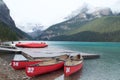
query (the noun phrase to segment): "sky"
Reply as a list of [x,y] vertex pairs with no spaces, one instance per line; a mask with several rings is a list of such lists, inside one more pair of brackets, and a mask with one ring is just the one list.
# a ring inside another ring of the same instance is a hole
[[[3,0],[7,5],[10,10],[10,14],[13,19],[14,20],[16,25],[20,25],[20,26],[28,24],[40,24],[44,26],[44,28],[46,28],[54,24],[61,22],[65,20],[64,18],[68,16],[74,11],[84,6],[85,5],[89,5],[91,7],[108,7],[112,9],[114,11],[120,11],[120,0]],[[31,27],[18,27],[20,28],[24,29],[22,30],[27,32],[29,31],[33,28]]]

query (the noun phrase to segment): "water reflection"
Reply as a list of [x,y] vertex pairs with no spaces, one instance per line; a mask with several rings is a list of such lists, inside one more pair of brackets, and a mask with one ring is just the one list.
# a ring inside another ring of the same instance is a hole
[[82,75],[82,70],[79,70],[79,71],[75,73],[70,76],[67,76],[69,77],[64,76],[64,70],[62,69],[49,73],[45,74],[33,77],[34,78],[30,78],[30,80],[80,80],[80,76]]

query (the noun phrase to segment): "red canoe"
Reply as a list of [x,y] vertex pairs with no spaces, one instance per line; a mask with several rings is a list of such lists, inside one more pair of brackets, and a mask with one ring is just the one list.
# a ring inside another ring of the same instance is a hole
[[38,60],[34,61],[24,60],[25,61],[21,60],[19,61],[13,60],[12,59],[11,65],[15,70],[24,69],[26,66],[38,63],[39,62],[43,62],[40,60],[36,61]]
[[78,55],[77,55],[75,56],[74,56],[67,60],[64,65],[64,72],[65,76],[69,76],[78,71],[82,68],[83,64],[83,60],[82,56]]
[[62,61],[58,61],[58,62],[54,60],[53,62],[51,61],[49,61],[41,63],[35,65],[27,66],[26,68],[26,72],[27,76],[31,77],[36,76],[38,75],[47,73],[53,71],[57,70],[63,67],[64,66],[64,62]]
[[48,57],[50,58],[43,58],[33,59],[29,58],[31,57],[27,58],[22,55],[17,55],[19,54],[15,55],[14,59],[11,61],[11,65],[15,70],[24,69],[26,66],[34,64],[45,61],[51,60],[53,58]]
[[60,58],[60,57],[56,59],[51,59],[53,60],[46,61],[32,65],[26,67],[26,75],[30,77],[32,77],[43,74],[57,70],[63,67],[64,65],[64,61],[61,61],[67,59],[68,58],[68,54],[67,56],[61,59]]
[[43,48],[49,46],[45,43],[17,43],[16,45],[17,47],[30,48]]

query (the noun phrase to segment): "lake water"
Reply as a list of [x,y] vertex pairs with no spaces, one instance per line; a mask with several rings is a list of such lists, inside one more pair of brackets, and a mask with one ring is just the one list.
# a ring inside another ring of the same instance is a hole
[[110,42],[62,42],[56,41],[58,42],[48,42],[48,44],[54,45],[54,46],[62,48],[69,50],[78,51],[76,52],[84,53],[95,54],[99,54],[100,56],[100,58],[98,59],[84,60],[84,65],[82,69],[82,70],[75,74],[69,77],[63,77],[64,75],[61,76],[55,79],[56,80],[120,80],[120,43],[114,42],[116,43]]
[[[78,53],[82,53],[95,54],[99,54],[101,58],[97,59],[84,60],[84,65],[81,71],[79,71],[72,75],[68,77],[65,77],[63,71],[63,69],[43,75],[36,77],[35,77],[30,80],[120,80],[120,43],[116,42],[77,42],[61,41],[46,41],[48,44],[49,46],[47,47],[51,49],[50,50],[56,52],[54,51],[58,52],[57,51],[59,52],[63,50],[74,51]],[[49,52],[49,50],[47,51]],[[35,56],[35,53],[34,54]]]

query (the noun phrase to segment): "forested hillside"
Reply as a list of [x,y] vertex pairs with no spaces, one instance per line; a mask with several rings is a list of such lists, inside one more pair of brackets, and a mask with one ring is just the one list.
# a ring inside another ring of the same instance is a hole
[[119,37],[120,33],[120,16],[106,16],[108,17],[104,17],[96,19],[80,27],[80,28],[73,31],[72,32],[67,34],[68,35],[63,35],[52,38],[50,39],[53,40],[62,40],[77,41],[120,41],[120,35]]
[[85,25],[84,25],[78,29],[73,31],[73,32],[70,33],[73,34],[80,32],[87,31],[97,32],[101,33],[105,33],[119,31],[120,29],[120,16],[106,16],[108,17],[104,17],[96,19],[90,22]]
[[3,41],[16,40],[18,40],[18,38],[15,32],[14,32],[4,23],[0,21],[0,40]]
[[[57,40],[72,41],[113,41],[117,42],[115,41],[120,41],[120,35],[119,37],[120,33],[120,17],[119,15],[117,16],[106,16],[99,18],[97,18],[87,22],[85,22],[79,25],[79,24],[72,24],[68,26],[72,26],[77,28],[76,29],[74,29],[66,31],[67,32],[62,35],[60,35],[53,37],[49,38],[49,40]],[[77,27],[75,26],[77,25]],[[62,31],[61,33],[63,33]]]
[[16,40],[20,39],[18,40],[23,39],[31,39],[31,37],[26,33],[17,28],[14,21],[10,15],[10,11],[6,4],[5,4],[3,0],[0,0],[0,40],[6,41],[7,39],[7,41],[10,40]]

